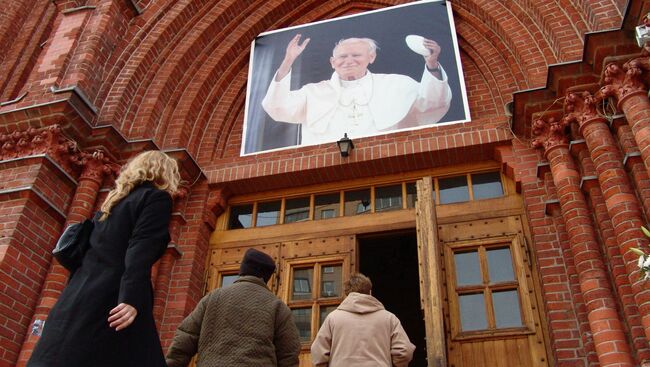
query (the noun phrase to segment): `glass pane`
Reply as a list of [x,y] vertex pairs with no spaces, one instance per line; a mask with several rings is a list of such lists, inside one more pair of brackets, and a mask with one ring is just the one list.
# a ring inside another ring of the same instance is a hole
[[494,283],[506,281],[511,281],[515,280],[510,249],[508,248],[502,248],[500,249],[493,249],[487,250],[488,266],[490,283]]
[[304,221],[309,219],[310,201],[310,197],[300,198],[286,199],[285,204],[285,208],[284,223],[290,223]]
[[333,193],[329,194],[319,195],[315,196],[315,209],[314,216],[316,220],[321,219],[333,218],[339,216],[340,202],[340,193]]
[[341,294],[342,282],[342,265],[329,265],[321,267],[321,298],[334,297],[339,297],[342,293]]
[[440,194],[440,204],[444,204],[460,202],[464,202],[469,200],[469,194],[467,182],[467,178],[464,174],[463,176],[451,177],[450,178],[438,179],[438,182]]
[[496,327],[499,328],[518,327],[522,326],[521,316],[519,302],[518,292],[515,289],[510,291],[496,291],[492,293],[495,317],[496,321]]
[[501,176],[499,172],[488,172],[490,173],[473,174],[471,175],[472,179],[472,187],[474,194],[474,200],[483,199],[499,197],[503,196],[503,189],[501,180]]
[[252,215],[253,207],[252,203],[247,205],[235,206],[231,207],[231,210],[228,229],[250,228],[252,224]]
[[470,252],[455,253],[454,256],[457,286],[482,284],[482,279],[480,266],[479,262],[478,251],[475,250]]
[[375,187],[375,212],[386,211],[391,210],[402,209],[402,184],[389,186],[381,187]]
[[417,190],[415,181],[410,183],[406,183],[406,194],[407,208],[414,208],[415,206],[415,202],[417,198]]
[[279,216],[281,208],[281,201],[276,201],[272,202],[258,203],[257,214],[256,227],[260,227],[278,224],[279,222]]
[[480,330],[487,329],[487,321],[483,293],[479,294],[459,295],[461,320],[461,328],[463,331]]
[[325,319],[329,313],[330,313],[335,310],[338,306],[322,306],[320,309],[320,318],[319,329],[322,324],[323,324]]
[[234,281],[238,279],[239,277],[239,275],[235,274],[229,274],[227,275],[222,275],[221,283],[221,287],[225,287],[234,283]]
[[303,269],[294,269],[293,274],[293,288],[291,300],[312,299],[312,293],[311,288],[313,276],[313,268],[305,268]]
[[293,318],[299,332],[299,335],[301,342],[311,342],[311,308],[302,308],[300,309],[292,309]]
[[370,212],[370,189],[362,189],[364,190],[348,191],[344,193],[345,203],[345,216],[351,216]]

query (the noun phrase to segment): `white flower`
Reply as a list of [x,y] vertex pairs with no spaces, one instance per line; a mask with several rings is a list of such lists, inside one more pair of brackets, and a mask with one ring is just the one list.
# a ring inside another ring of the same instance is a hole
[[646,268],[650,267],[650,256],[646,257],[644,262],[643,263],[643,267]]
[[638,266],[639,268],[643,268],[643,265],[645,260],[643,255],[640,255],[638,261]]

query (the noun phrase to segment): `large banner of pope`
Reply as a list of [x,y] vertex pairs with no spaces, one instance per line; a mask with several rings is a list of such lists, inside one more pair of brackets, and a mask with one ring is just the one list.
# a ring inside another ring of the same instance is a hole
[[336,142],[346,135],[354,140],[366,137],[447,124],[468,122],[470,117],[450,2],[437,0],[418,2],[262,33],[252,43],[241,154],[246,155],[275,150]]

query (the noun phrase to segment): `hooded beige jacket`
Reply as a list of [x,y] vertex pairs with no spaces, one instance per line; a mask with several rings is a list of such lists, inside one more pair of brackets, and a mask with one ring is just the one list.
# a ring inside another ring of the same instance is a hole
[[413,355],[415,347],[410,341],[399,320],[395,315],[385,310],[381,302],[372,296],[355,292],[351,292],[335,311],[328,315],[320,329],[311,347],[311,353],[312,363],[317,366],[343,367],[347,366],[364,367],[395,367],[407,366]]

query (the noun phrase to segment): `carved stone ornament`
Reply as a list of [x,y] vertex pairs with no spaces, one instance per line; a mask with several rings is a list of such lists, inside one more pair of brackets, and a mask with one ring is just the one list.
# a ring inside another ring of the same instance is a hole
[[173,209],[174,212],[182,212],[184,208],[184,204],[185,204],[190,192],[190,187],[181,184],[172,196],[174,202]]
[[84,152],[78,149],[77,143],[66,137],[63,133],[60,125],[52,125],[41,129],[30,128],[24,131],[17,131],[7,134],[0,134],[0,160],[7,160],[41,154],[46,154],[58,164],[67,172],[75,176],[79,174],[99,179],[105,174],[115,174],[114,166],[102,151]]
[[621,67],[615,63],[611,63],[606,66],[604,74],[604,85],[597,94],[598,98],[609,97],[615,97],[620,101],[626,96],[636,92],[646,92],[646,88],[643,82],[644,75],[647,74],[649,67],[647,58],[637,58],[629,61]]
[[543,148],[545,154],[552,148],[562,145],[568,145],[568,137],[566,132],[566,128],[569,123],[565,118],[558,120],[554,117],[550,117],[546,119],[542,118],[536,119],[533,123],[533,136],[535,136],[532,142],[532,148]]
[[598,112],[597,108],[598,104],[602,99],[593,95],[587,91],[579,92],[568,93],[565,99],[564,107],[565,115],[564,119],[567,124],[577,123],[581,129],[586,122],[599,118],[604,119]]
[[77,154],[70,157],[77,165],[81,167],[81,171],[80,180],[88,179],[90,180],[94,180],[100,184],[102,183],[103,179],[106,175],[116,176],[118,171],[116,167],[105,154],[105,153],[99,150],[97,150],[89,153],[81,151]]

